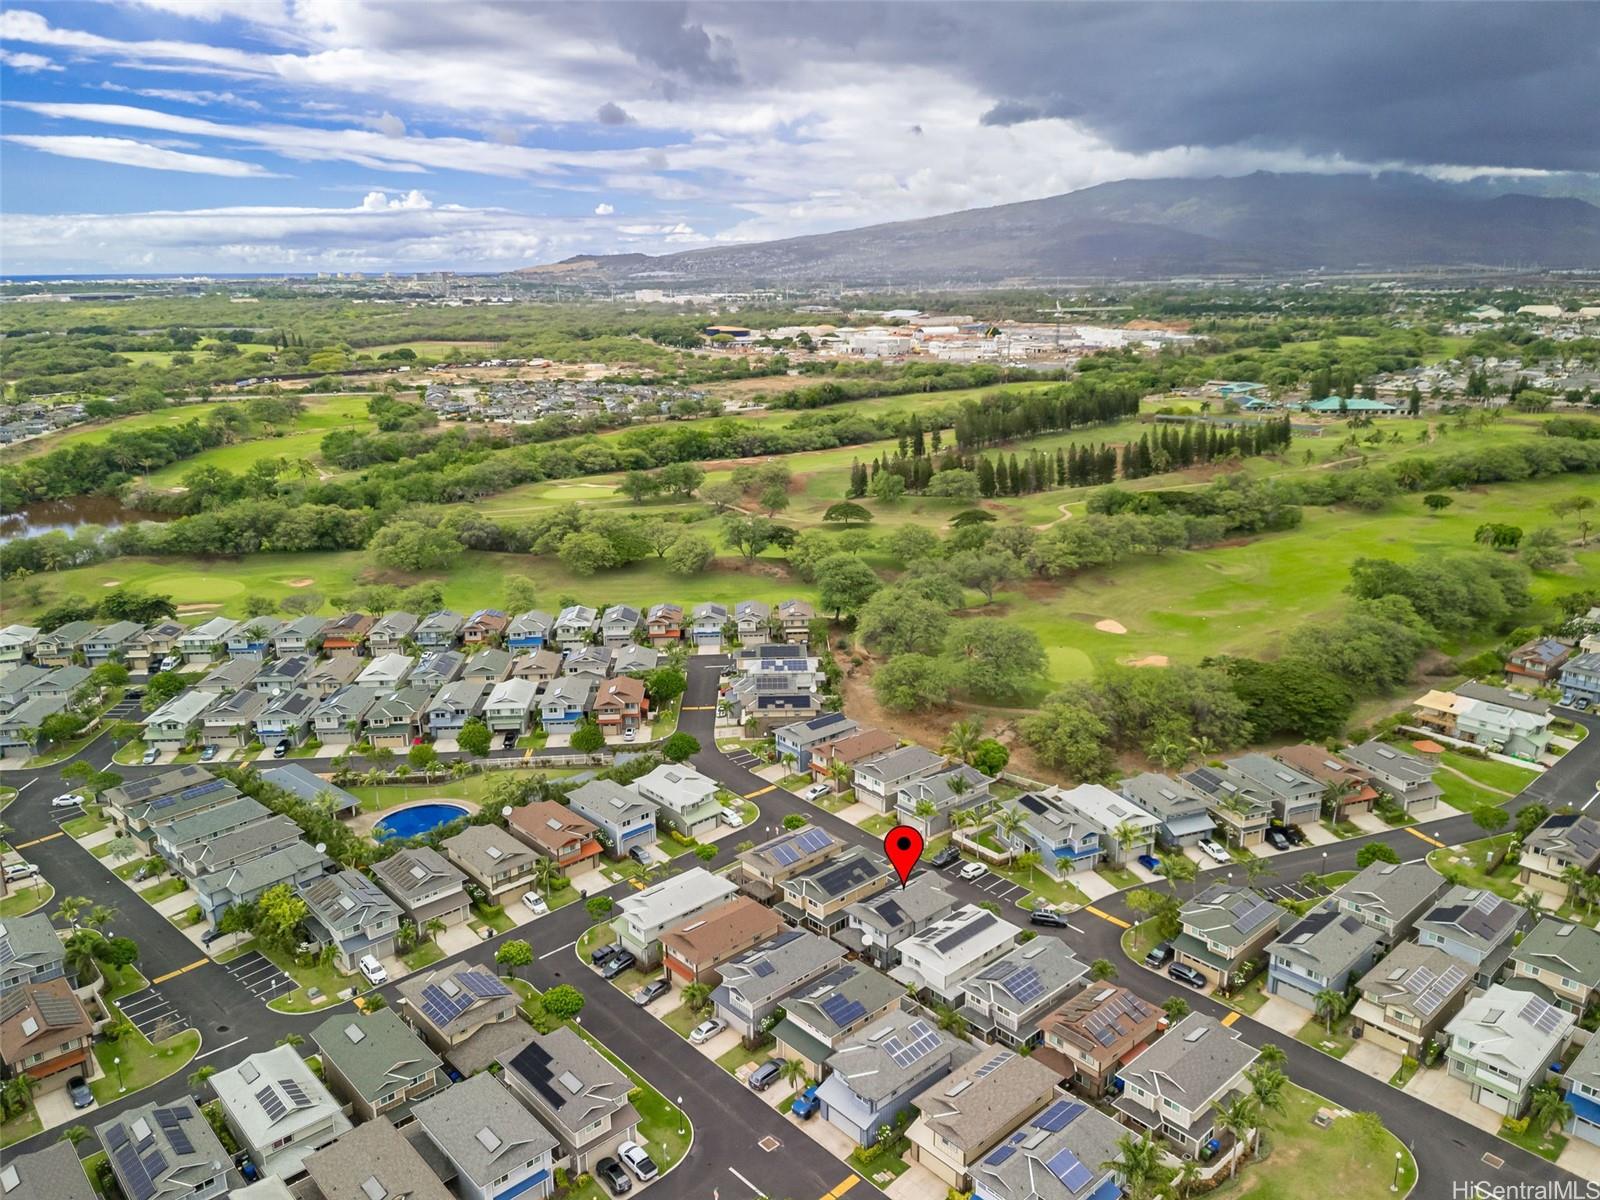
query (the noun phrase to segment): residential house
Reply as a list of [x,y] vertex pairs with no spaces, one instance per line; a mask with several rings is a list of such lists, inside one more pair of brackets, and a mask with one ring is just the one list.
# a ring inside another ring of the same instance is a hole
[[1206,974],[1208,978],[1220,982],[1231,975],[1237,984],[1265,965],[1265,949],[1292,920],[1292,914],[1265,899],[1248,887],[1236,887],[1226,883],[1215,883],[1203,889],[1180,908],[1180,935],[1172,941],[1176,959]]
[[255,722],[269,705],[269,697],[252,690],[242,690],[219,696],[205,711],[200,721],[200,739],[203,744],[224,749],[236,749],[244,747],[256,739]]
[[0,710],[9,710],[36,693],[37,687],[53,672],[28,664],[17,664],[0,671]]
[[[732,615],[740,645],[747,646],[768,641],[771,635],[772,623],[772,611],[770,606],[761,601],[743,601],[735,605]],[[723,619],[726,624],[727,617],[725,609]]]
[[643,627],[643,617],[638,609],[628,605],[613,605],[606,609],[599,625],[601,644],[615,649],[632,644],[635,636]]
[[297,841],[284,849],[195,879],[191,883],[204,918],[215,925],[230,905],[252,903],[271,888],[284,884],[295,891],[313,882],[332,869],[333,863],[326,855],[305,842]]
[[481,716],[485,700],[491,689],[489,684],[481,680],[462,679],[442,686],[430,702],[427,711],[427,719],[431,735],[436,739],[452,739],[458,736],[467,721]]
[[0,758],[26,758],[32,755],[40,742],[39,727],[44,720],[68,707],[67,697],[37,697],[26,700],[0,717]]
[[521,735],[527,732],[538,691],[536,683],[524,678],[510,678],[495,684],[486,697],[483,708],[484,719],[492,733]]
[[422,1034],[431,1047],[448,1057],[452,1051],[483,1031],[517,1020],[520,997],[487,967],[474,967],[459,964],[428,972],[409,975],[398,986],[405,1016]]
[[1209,811],[1230,845],[1246,848],[1263,842],[1266,829],[1273,816],[1274,810],[1269,796],[1263,795],[1255,783],[1225,765],[1218,767],[1206,766],[1195,768],[1183,774],[1179,779],[1209,796]]
[[783,898],[776,907],[786,918],[823,935],[830,935],[847,924],[846,910],[852,905],[880,893],[897,880],[894,871],[880,854],[859,846],[850,846],[840,854],[785,878],[779,885]]
[[522,841],[495,825],[469,825],[459,833],[444,840],[441,844],[443,853],[495,902],[500,897],[530,882],[539,857]]
[[256,719],[257,738],[268,747],[286,741],[293,747],[301,745],[308,737],[313,713],[319,704],[318,698],[310,692],[298,690],[277,695]]
[[1435,946],[1475,966],[1480,987],[1488,987],[1493,983],[1519,937],[1531,929],[1536,919],[1535,914],[1489,891],[1453,885],[1434,907],[1417,920],[1417,938],[1422,944]]
[[[1569,705],[1578,700],[1586,700],[1592,705],[1600,700],[1600,651],[1587,651],[1568,660],[1562,667],[1559,678],[1563,704]],[[35,660],[40,661],[39,653],[36,648]]]
[[500,1059],[503,1083],[557,1139],[556,1160],[574,1175],[593,1172],[596,1161],[614,1153],[621,1141],[639,1141],[640,1116],[629,1099],[634,1081],[570,1028],[562,1027],[548,1033],[536,1034],[523,1048]]
[[664,967],[668,977],[675,977],[682,983],[699,982],[714,986],[722,980],[719,969],[723,963],[769,939],[785,928],[784,922],[773,910],[746,896],[736,896],[668,930],[661,935]]
[[379,959],[393,956],[400,920],[400,908],[366,876],[348,868],[297,887],[296,892],[309,908],[305,923],[312,940],[320,947],[333,947],[335,964],[341,971],[354,972],[360,959],[367,954]]
[[359,798],[297,763],[285,764],[261,768],[259,772],[263,781],[288,792],[307,802],[329,805],[337,817],[350,817],[360,811],[361,805]]
[[87,1072],[95,1027],[65,976],[43,981],[27,982],[0,994],[0,1063],[7,1077],[27,1076],[39,1092],[64,1088],[69,1077]]
[[1122,986],[1108,982],[1092,982],[1046,1015],[1042,1022],[1043,1041],[1034,1052],[1034,1060],[1050,1066],[1057,1077],[1066,1081],[1076,1092],[1097,1100],[1112,1090],[1117,1073],[1156,1036],[1165,1018],[1162,1010]]
[[592,707],[597,688],[595,680],[586,676],[565,676],[547,684],[539,697],[538,706],[541,724],[549,735],[569,735],[574,732]]
[[466,666],[466,657],[460,650],[434,650],[421,655],[406,681],[412,686],[429,688],[433,692],[461,678]]
[[957,763],[943,770],[910,780],[900,788],[896,801],[895,815],[899,823],[912,826],[929,839],[950,829],[952,814],[988,804],[991,799],[990,786],[996,781],[970,765]]
[[722,646],[724,627],[729,623],[729,612],[725,606],[712,602],[706,602],[695,607],[691,619],[690,636],[692,644],[697,648],[720,650]]
[[765,941],[725,961],[720,968],[722,980],[711,995],[718,1016],[741,1034],[747,1044],[754,1044],[761,1038],[767,1021],[787,995],[827,972],[844,959],[844,949],[830,940],[799,929],[783,929]]
[[293,845],[301,839],[301,828],[288,818],[280,815],[272,815],[185,846],[173,865],[178,873],[187,879],[194,879],[249,862]]
[[657,807],[659,823],[689,837],[699,837],[715,828],[720,817],[721,807],[717,783],[686,765],[669,763],[660,765],[635,781],[633,785],[641,797]]
[[1026,1127],[1011,1134],[970,1169],[973,1200],[1114,1200],[1123,1194],[1116,1168],[1106,1165],[1119,1159],[1123,1127],[1093,1108],[1076,1101],[1058,1100]]
[[620,676],[641,676],[660,667],[666,659],[663,653],[651,647],[633,644],[614,649],[611,667],[613,674]]
[[827,1060],[829,1073],[817,1090],[820,1116],[863,1146],[874,1143],[882,1126],[894,1127],[899,1116],[926,1089],[965,1064],[979,1053],[975,1047],[941,1030],[920,1015],[895,1009],[877,1021],[862,1027]]
[[789,599],[780,602],[774,607],[772,615],[781,639],[792,644],[805,644],[809,641],[811,624],[817,615],[811,603],[802,599]]
[[890,972],[891,977],[918,991],[927,991],[937,1002],[953,1006],[961,1001],[966,980],[984,967],[1009,953],[1022,931],[1019,927],[975,905],[966,904],[899,943],[901,963]]
[[1540,687],[1554,684],[1559,677],[1561,669],[1573,653],[1571,645],[1552,637],[1538,637],[1514,649],[1506,660],[1505,673],[1508,679],[1525,681],[1532,686]]
[[152,825],[150,831],[153,849],[176,869],[178,864],[199,854],[207,842],[271,819],[274,814],[252,797],[239,796],[219,806]]
[[328,619],[322,616],[306,615],[280,625],[271,638],[271,651],[275,656],[286,657],[305,654],[316,655],[320,648],[323,629],[328,623]]
[[549,614],[538,610],[530,610],[512,617],[506,632],[506,645],[514,651],[530,651],[542,649],[550,638],[554,620]]
[[449,610],[438,610],[427,615],[420,620],[412,634],[412,640],[423,650],[447,649],[461,642],[465,622],[461,615]]
[[1378,861],[1372,863],[1334,891],[1327,901],[1341,911],[1357,916],[1380,932],[1382,945],[1388,949],[1409,939],[1418,919],[1431,909],[1448,886],[1445,880],[1424,861],[1396,864]]
[[840,852],[845,844],[833,835],[815,826],[802,825],[794,829],[785,829],[774,837],[740,854],[730,876],[738,882],[742,891],[760,901],[769,902],[778,897],[782,883],[793,876],[817,866]]
[[0,666],[20,663],[33,652],[35,642],[41,632],[39,628],[16,623],[12,623],[0,628]]
[[742,722],[754,717],[760,730],[768,731],[817,714],[822,709],[819,694],[825,679],[817,659],[807,654],[803,646],[766,644],[741,650],[736,667],[737,679],[724,695],[734,720]]
[[1533,759],[1545,752],[1550,736],[1550,716],[1548,703],[1515,691],[1465,683],[1453,692],[1431,690],[1414,702],[1414,719],[1418,725],[1450,738],[1483,746],[1487,750]]
[[[1322,747],[1311,743],[1303,743],[1275,751],[1275,757],[1290,768],[1316,781],[1323,790],[1324,807],[1339,821],[1347,822],[1353,814],[1369,813],[1380,794],[1364,772]],[[1329,797],[1335,797],[1330,808],[1326,803]]]
[[1269,959],[1267,989],[1270,995],[1283,997],[1313,1012],[1317,1011],[1317,996],[1325,991],[1344,993],[1355,980],[1365,974],[1381,955],[1382,933],[1359,918],[1328,904],[1310,912],[1266,948]]
[[375,702],[366,714],[366,733],[373,745],[403,751],[421,740],[423,718],[431,695],[425,688],[405,687]]
[[946,761],[943,757],[913,743],[864,760],[856,765],[853,777],[853,786],[858,800],[867,804],[880,813],[894,812],[901,789],[912,781],[943,769]]
[[309,673],[302,679],[302,687],[313,694],[324,699],[345,687],[353,685],[364,666],[363,660],[348,652],[340,652],[327,659],[317,662]]
[[395,652],[385,652],[374,656],[357,677],[356,682],[362,686],[374,687],[383,690],[395,690],[406,683],[415,663],[411,656]]
[[509,832],[540,855],[554,863],[562,875],[569,877],[597,868],[601,849],[596,826],[567,806],[554,801],[540,800],[513,809],[507,821]]
[[228,635],[224,642],[224,648],[230,657],[243,657],[261,661],[273,653],[272,639],[285,623],[280,619],[272,617],[255,617],[239,623]]
[[135,640],[143,631],[143,626],[133,621],[117,621],[97,629],[82,640],[81,649],[88,664],[91,668],[112,660],[124,661]]
[[321,635],[321,649],[325,654],[333,655],[341,652],[359,654],[366,642],[372,628],[377,623],[374,617],[362,613],[350,612],[330,619],[324,624]]
[[[184,1093],[165,1105],[147,1104],[121,1110],[116,1116],[95,1126],[93,1134],[103,1149],[123,1197],[145,1196],[159,1200],[212,1200],[225,1195],[237,1178],[231,1170],[231,1160],[209,1122],[192,1097]],[[56,1193],[50,1193],[42,1200],[58,1200]],[[71,1147],[73,1160],[77,1165],[77,1150]]]
[[1400,944],[1356,982],[1359,998],[1351,1011],[1353,1033],[1358,1032],[1369,1043],[1422,1062],[1426,1046],[1438,1037],[1465,1001],[1472,984],[1473,967],[1434,947],[1407,942]]
[[[219,656],[227,640],[239,623],[229,618],[219,616],[209,619],[201,624],[191,628],[179,637],[177,649],[185,664],[194,665],[208,661]],[[40,657],[36,651],[36,661]]]
[[[439,1200],[451,1200],[451,1195],[418,1148],[385,1117],[367,1121],[307,1158],[304,1165],[310,1184],[319,1200]],[[235,1192],[231,1200],[252,1200],[242,1192]]]
[[431,1094],[448,1083],[441,1060],[391,1008],[365,1012],[340,1013],[329,1017],[311,1032],[329,1088],[340,1102],[351,1106],[352,1114],[362,1123],[385,1117],[384,1124],[407,1119],[413,1103]]
[[217,695],[226,695],[242,690],[253,690],[262,664],[252,659],[241,658],[228,660],[211,669],[193,686],[192,690]]
[[1358,745],[1347,747],[1341,752],[1341,757],[1366,773],[1371,783],[1387,796],[1409,816],[1417,817],[1435,810],[1443,790],[1432,779],[1433,768],[1420,758],[1381,741],[1372,739]]
[[965,1000],[959,1010],[970,1028],[990,1040],[1014,1047],[1032,1046],[1042,1039],[1042,1022],[1046,1015],[1077,987],[1089,970],[1058,939],[1042,938],[1015,947],[1004,956],[967,976],[963,986]]
[[1600,1001],[1600,932],[1589,926],[1545,917],[1518,944],[1511,954],[1511,971],[1505,982],[1513,988],[1531,991],[1553,1004],[1581,1017]]
[[1005,1049],[986,1054],[980,1053],[920,1093],[912,1102],[918,1113],[905,1132],[912,1145],[911,1157],[956,1192],[968,1192],[971,1169],[1005,1137],[1052,1102],[1056,1095],[1057,1074],[1042,1063]]
[[645,622],[645,633],[650,645],[661,648],[670,648],[678,644],[683,637],[684,613],[680,605],[659,602],[648,609]]
[[198,734],[202,715],[216,698],[211,694],[191,689],[176,695],[143,719],[143,740],[146,747],[164,753],[179,751],[193,742]]
[[164,659],[174,654],[180,637],[186,632],[187,627],[173,619],[164,619],[149,626],[131,640],[125,651],[125,663],[131,672],[138,674],[153,674]]
[[649,707],[644,682],[627,676],[600,681],[593,703],[593,712],[602,732],[608,736],[636,732],[644,725]]
[[461,640],[467,646],[497,646],[503,639],[510,625],[510,617],[503,611],[491,608],[482,608],[469,615],[461,628]]
[[665,933],[718,906],[736,892],[735,884],[698,866],[635,893],[622,896],[617,902],[618,915],[611,923],[621,945],[634,954],[645,968],[653,967],[662,961],[662,937]]
[[[0,996],[29,983],[40,983],[65,976],[65,952],[62,940],[47,917],[42,912],[27,916],[6,918],[0,922]],[[75,984],[75,977],[68,981]]]
[[101,804],[108,807],[122,830],[136,835],[141,834],[157,821],[171,820],[188,812],[215,807],[236,798],[239,794],[232,784],[217,779],[207,770],[197,764],[189,764],[104,790],[100,796]]
[[836,793],[854,786],[855,768],[862,763],[896,749],[900,743],[893,733],[877,729],[859,729],[812,745],[808,753],[810,773],[816,781],[828,783]]
[[557,1140],[495,1076],[484,1071],[420,1103],[413,1109],[417,1124],[453,1172],[455,1194],[462,1200],[542,1200],[551,1194]]
[[1001,807],[1020,818],[1020,823],[1005,836],[1006,845],[1016,854],[1031,853],[1038,857],[1038,868],[1052,878],[1060,879],[1075,872],[1091,870],[1100,862],[1104,849],[1102,836],[1097,825],[1092,824],[1076,809],[1062,802],[1063,789],[1052,787],[1036,792],[1024,793]]
[[1226,762],[1233,771],[1256,785],[1258,794],[1268,799],[1278,822],[1288,825],[1315,823],[1320,815],[1323,786],[1320,782],[1264,754],[1253,753],[1238,756]]
[[1077,823],[1092,829],[1097,833],[1103,859],[1115,866],[1152,850],[1159,820],[1123,796],[1098,784],[1081,784],[1069,789],[1051,788],[1048,792],[1061,808],[1078,819]]
[[1600,1147],[1600,1038],[1591,1038],[1562,1075],[1565,1100],[1573,1110],[1564,1127],[1566,1133]]
[[316,1074],[293,1046],[282,1045],[252,1054],[238,1064],[218,1070],[209,1080],[225,1119],[239,1145],[262,1174],[289,1180],[304,1172],[305,1158],[350,1131],[352,1124]]
[[420,931],[437,919],[448,927],[462,923],[470,917],[471,905],[464,886],[465,876],[432,847],[403,848],[388,858],[374,863],[371,869],[376,881]]
[[99,1193],[89,1179],[75,1145],[65,1139],[46,1143],[39,1149],[27,1154],[15,1153],[8,1155],[6,1163],[0,1169],[0,1194],[7,1200],[98,1200]]
[[611,857],[621,859],[636,847],[641,849],[654,844],[656,837],[656,806],[640,797],[636,791],[607,780],[593,780],[574,788],[567,796],[569,808],[593,823],[598,828],[598,835]]
[[595,609],[581,605],[572,605],[561,610],[552,626],[550,637],[558,647],[565,649],[575,646],[589,644],[599,628],[598,614]]
[[316,664],[314,655],[300,654],[278,659],[264,664],[257,672],[250,685],[256,690],[273,697],[298,689],[306,677],[310,675]]
[[608,679],[613,673],[613,663],[616,651],[606,646],[579,645],[566,650],[563,655],[561,671],[562,675],[591,679],[597,683]]
[[79,652],[79,643],[97,630],[98,626],[94,621],[80,620],[67,623],[47,632],[36,635],[34,639],[33,659],[40,667],[53,668],[71,665]]
[[1446,1025],[1448,1075],[1470,1084],[1470,1099],[1499,1115],[1518,1118],[1527,1110],[1533,1089],[1545,1080],[1552,1063],[1561,1058],[1577,1017],[1538,996],[1496,984],[1467,1000],[1457,1015]]
[[362,738],[366,715],[385,694],[381,689],[350,684],[321,699],[312,714],[312,728],[314,736],[325,746],[348,746],[359,742]]
[[28,698],[38,698],[69,700],[89,683],[90,668],[74,665],[55,668],[25,687],[25,693]]
[[920,874],[899,890],[881,894],[852,904],[845,909],[845,925],[833,932],[834,938],[880,970],[888,971],[900,963],[900,944],[951,914],[957,903],[935,874]]
[[[374,658],[385,655],[400,653],[407,644],[416,644],[413,636],[419,624],[419,618],[414,614],[402,611],[387,613],[373,621],[367,631],[365,642],[369,652]],[[324,649],[328,649],[328,642],[324,640]]]
[[1200,840],[1214,836],[1216,826],[1209,810],[1210,800],[1207,795],[1183,780],[1160,774],[1146,772],[1123,780],[1118,786],[1121,796],[1159,822],[1154,830],[1155,842],[1165,850],[1195,846]]
[[1234,1095],[1249,1093],[1244,1074],[1259,1056],[1259,1051],[1242,1040],[1238,1030],[1225,1027],[1213,1018],[1201,1013],[1190,1013],[1120,1071],[1124,1090],[1112,1105],[1120,1118],[1137,1131],[1148,1131],[1163,1139],[1181,1156],[1196,1159],[1209,1141],[1219,1136],[1217,1113]]
[[553,650],[542,649],[517,654],[513,659],[510,671],[510,677],[516,679],[524,679],[534,684],[541,690],[544,685],[558,677],[560,673],[561,657],[559,653]]
[[811,769],[811,747],[855,733],[860,727],[858,723],[840,713],[826,713],[809,720],[782,726],[774,731],[774,748],[781,762],[792,760],[794,771],[805,772]]
[[859,1029],[900,1007],[905,992],[895,981],[862,963],[845,961],[797,989],[782,1002],[785,1015],[771,1030],[783,1057],[797,1057],[806,1064],[809,1075],[820,1080],[830,1057]]
[[1523,840],[1519,861],[1519,883],[1551,895],[1560,903],[1575,899],[1568,873],[1592,876],[1600,871],[1600,820],[1583,813],[1560,813],[1548,817]]
[[484,647],[467,659],[462,672],[462,678],[470,680],[481,680],[492,685],[507,677],[512,666],[513,656],[511,652],[497,647]]

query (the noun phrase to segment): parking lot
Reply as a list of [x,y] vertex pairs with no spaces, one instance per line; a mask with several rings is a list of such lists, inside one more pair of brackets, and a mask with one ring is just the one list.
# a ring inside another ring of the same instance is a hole
[[[983,875],[973,880],[965,881],[997,903],[1006,904],[1019,900],[1028,893],[1028,889],[986,869]],[[947,878],[958,879],[961,870],[967,862],[960,862],[944,868],[942,872]]]
[[264,1004],[297,988],[295,982],[261,953],[253,951],[224,964],[225,969],[255,997]]
[[192,1027],[188,1018],[176,1008],[159,987],[151,986],[137,992],[128,994],[115,1002],[125,1018],[138,1029],[141,1034],[151,1041],[163,1040]]
[[1256,889],[1264,898],[1274,901],[1284,900],[1299,901],[1313,900],[1330,894],[1329,889],[1319,884],[1309,886],[1299,883],[1289,883],[1266,886],[1257,885]]
[[764,761],[746,749],[737,749],[726,753],[727,760],[738,766],[751,770],[764,765]]

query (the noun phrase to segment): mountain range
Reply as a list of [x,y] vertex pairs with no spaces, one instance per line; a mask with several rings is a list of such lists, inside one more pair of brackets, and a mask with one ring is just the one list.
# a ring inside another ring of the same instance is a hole
[[1285,275],[1310,271],[1397,271],[1431,267],[1564,268],[1600,266],[1600,208],[1581,199],[1508,193],[1486,196],[1484,188],[1431,181],[1411,174],[1331,175],[1258,173],[1237,178],[1126,180],[1029,201],[782,240],[720,246],[664,255],[586,255],[523,270],[528,274],[558,273],[614,283],[912,285],[1025,283],[1064,278],[1166,278],[1199,275]]

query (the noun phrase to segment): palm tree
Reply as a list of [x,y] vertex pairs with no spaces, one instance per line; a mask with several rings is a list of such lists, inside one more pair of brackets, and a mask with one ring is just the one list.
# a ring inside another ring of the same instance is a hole
[[111,906],[100,904],[95,904],[86,915],[82,916],[82,924],[97,930],[101,929],[115,919],[118,910]]
[[55,918],[75,927],[83,910],[90,907],[92,902],[88,898],[80,896],[68,896],[61,900],[54,914]]
[[425,924],[424,928],[429,937],[436,942],[438,937],[449,927],[439,916],[428,920]]
[[1569,900],[1575,900],[1581,897],[1587,914],[1593,901],[1587,884],[1592,877],[1582,865],[1573,864],[1565,867],[1561,872],[1560,878],[1566,886]]
[[1142,1137],[1133,1133],[1123,1134],[1116,1142],[1117,1156],[1100,1164],[1101,1168],[1117,1172],[1129,1197],[1133,1200],[1143,1200],[1151,1195],[1166,1182],[1171,1170],[1164,1165],[1164,1151],[1155,1143],[1151,1133],[1147,1130]]
[[64,965],[67,971],[77,979],[77,986],[85,986],[92,983],[98,978],[99,972],[95,954],[104,944],[104,938],[99,932],[86,928],[74,930],[64,941]]
[[1253,856],[1244,860],[1242,865],[1247,882],[1254,883],[1264,876],[1273,872],[1268,860]]
[[949,729],[939,751],[965,764],[969,764],[973,753],[983,736],[983,722],[978,717],[956,721]]
[[1266,1112],[1284,1113],[1288,1080],[1284,1073],[1275,1067],[1261,1065],[1258,1061],[1258,1065],[1247,1071],[1246,1076],[1251,1088],[1251,1096],[1263,1120]]
[[202,1090],[207,1082],[217,1072],[215,1067],[207,1065],[197,1069],[189,1075],[188,1082],[191,1089],[198,1093]]
[[300,1034],[291,1032],[280,1038],[276,1044],[282,1046],[298,1047],[304,1044],[304,1037]]
[[1529,1116],[1529,1126],[1541,1134],[1552,1126],[1564,1127],[1573,1115],[1573,1108],[1556,1085],[1546,1082],[1536,1087],[1532,1094]]
[[1024,823],[1024,818],[1021,813],[1015,809],[1002,808],[995,811],[992,818],[992,822],[997,832],[1008,840],[1013,838]]
[[827,772],[837,794],[849,789],[852,785],[854,770],[851,765],[839,759],[830,762]]
[[1324,787],[1321,798],[1322,815],[1331,822],[1335,822],[1339,819],[1340,806],[1343,798],[1356,790],[1357,784],[1352,780],[1331,780]]
[[1027,869],[1031,883],[1037,883],[1035,871],[1041,862],[1041,856],[1035,851],[1030,850],[1018,855],[1013,864],[1018,871]]
[[[1243,1143],[1253,1133],[1258,1117],[1256,1103],[1253,1097],[1240,1095],[1217,1111],[1216,1126],[1234,1134],[1236,1141]],[[1229,1179],[1234,1178],[1240,1156],[1236,1150],[1230,1162]]]
[[1198,865],[1181,852],[1162,857],[1162,872],[1168,883],[1174,897],[1177,897],[1177,885],[1180,881],[1185,883],[1192,882],[1198,876]]
[[795,1091],[799,1090],[804,1084],[808,1077],[807,1067],[804,1061],[798,1058],[785,1058],[780,1068],[780,1078]]
[[1155,741],[1149,748],[1149,754],[1156,763],[1169,770],[1174,770],[1182,766],[1189,759],[1189,747],[1184,743],[1174,738],[1162,738]]
[[1113,980],[1117,977],[1118,971],[1116,965],[1108,959],[1098,958],[1092,962],[1089,973],[1092,979],[1099,981]]
[[1131,822],[1123,821],[1112,830],[1112,837],[1119,850],[1119,861],[1125,860],[1128,848],[1144,838],[1144,833],[1142,829]]
[[1258,1060],[1261,1065],[1280,1069],[1286,1064],[1287,1055],[1283,1048],[1275,1043],[1269,1042],[1261,1045]]
[[89,1136],[89,1130],[84,1125],[73,1125],[62,1131],[59,1140],[67,1142],[75,1147]]
[[535,862],[532,873],[532,877],[537,886],[548,896],[555,880],[561,876],[561,871],[555,862],[548,858],[541,857]]
[[1180,1165],[1170,1183],[1174,1195],[1180,1200],[1186,1200],[1194,1185],[1200,1181],[1203,1171],[1201,1165],[1193,1159],[1185,1159]]
[[1167,1016],[1170,1024],[1178,1022],[1189,1013],[1190,1007],[1186,999],[1180,996],[1173,996],[1163,1002],[1161,1007]]
[[1189,746],[1194,755],[1203,760],[1208,760],[1216,755],[1218,748],[1215,742],[1207,736],[1194,736],[1189,739]]
[[1329,1036],[1332,1037],[1332,1024],[1345,1014],[1346,1000],[1343,993],[1333,989],[1323,989],[1317,993],[1314,1000],[1316,1016],[1324,1019]]
[[709,1004],[711,996],[711,988],[703,982],[695,981],[684,985],[681,991],[681,997],[685,1005],[693,1012],[700,1012]]
[[922,799],[917,802],[914,809],[914,815],[924,820],[933,818],[937,813],[937,807],[931,799]]

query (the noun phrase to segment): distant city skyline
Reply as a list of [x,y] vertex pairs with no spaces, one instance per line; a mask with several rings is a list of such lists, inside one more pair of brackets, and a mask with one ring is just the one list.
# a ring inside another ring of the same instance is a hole
[[20,273],[494,270],[557,260],[575,253],[651,253],[820,232],[1048,196],[1111,180],[1274,171],[1413,171],[1438,179],[1528,179],[1600,172],[1600,146],[1592,135],[1592,50],[1600,41],[1600,6],[1580,4],[782,4],[395,2],[376,0],[166,0],[17,3],[0,13],[4,272]]

